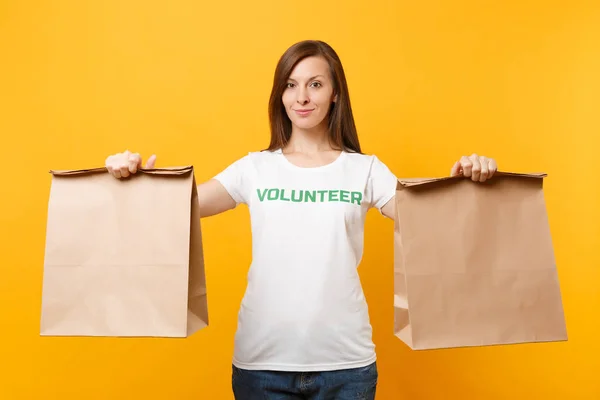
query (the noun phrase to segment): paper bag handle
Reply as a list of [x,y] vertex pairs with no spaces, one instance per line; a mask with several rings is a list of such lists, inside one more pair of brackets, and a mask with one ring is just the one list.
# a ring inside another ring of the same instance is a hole
[[[138,173],[139,172],[147,174],[168,176],[171,175],[183,175],[192,171],[194,167],[190,166],[185,166],[183,167],[170,167],[148,169],[142,168],[138,169]],[[66,176],[81,175],[99,173],[107,173],[108,171],[105,166],[100,168],[83,169],[75,170],[50,170],[50,173],[55,176]]]
[[[399,179],[398,181],[401,186],[405,187],[409,187],[438,182],[450,180],[465,179],[462,173],[456,176],[452,176],[435,178],[415,178]],[[548,175],[545,173],[517,173],[511,172],[497,171],[491,179],[495,179],[493,178],[503,176],[518,178],[533,178],[540,179],[545,177]]]

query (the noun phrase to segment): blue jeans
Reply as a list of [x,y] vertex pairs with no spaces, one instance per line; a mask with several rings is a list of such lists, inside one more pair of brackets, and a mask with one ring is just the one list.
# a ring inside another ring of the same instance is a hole
[[316,372],[291,372],[243,370],[233,366],[232,377],[232,386],[234,394],[236,400],[374,400],[375,396],[378,374],[376,361],[367,367],[340,370]]

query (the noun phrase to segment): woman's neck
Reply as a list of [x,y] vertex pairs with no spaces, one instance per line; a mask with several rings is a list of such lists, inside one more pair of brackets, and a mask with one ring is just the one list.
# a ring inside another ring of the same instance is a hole
[[283,150],[286,152],[312,154],[329,151],[333,150],[329,138],[327,127],[317,127],[312,130],[293,129],[290,139]]

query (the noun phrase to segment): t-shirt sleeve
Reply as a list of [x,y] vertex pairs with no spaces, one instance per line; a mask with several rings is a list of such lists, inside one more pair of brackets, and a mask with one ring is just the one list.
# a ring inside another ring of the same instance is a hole
[[212,178],[221,183],[237,204],[243,203],[248,204],[250,188],[250,183],[249,183],[251,171],[250,166],[250,156],[249,154],[232,163],[219,173]]
[[397,178],[388,167],[375,156],[373,158],[369,179],[369,183],[371,206],[379,210],[395,196],[398,180]]

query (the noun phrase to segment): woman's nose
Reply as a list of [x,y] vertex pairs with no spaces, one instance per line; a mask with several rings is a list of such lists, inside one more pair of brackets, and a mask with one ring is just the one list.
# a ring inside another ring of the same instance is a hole
[[309,98],[306,92],[306,90],[301,89],[297,91],[297,102],[301,104],[305,104],[309,102]]

